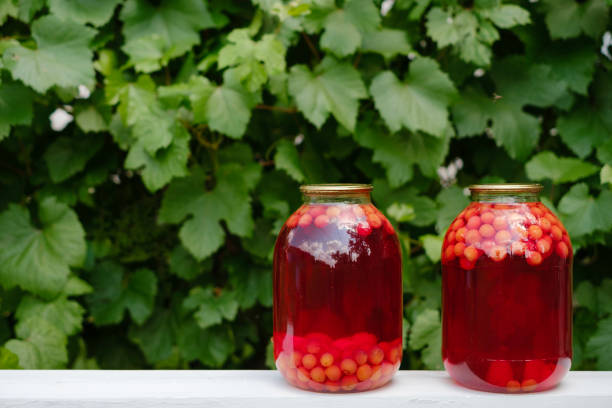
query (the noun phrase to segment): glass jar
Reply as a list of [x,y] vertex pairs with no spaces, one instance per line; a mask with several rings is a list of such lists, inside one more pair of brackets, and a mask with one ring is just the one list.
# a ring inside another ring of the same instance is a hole
[[442,251],[443,297],[443,359],[447,371],[455,381],[470,388],[496,392],[528,392],[548,389],[558,384],[570,368],[572,353],[572,246],[566,230],[560,220],[538,200],[538,195],[543,186],[535,184],[471,185],[472,203],[457,216],[445,235]]
[[301,186],[305,203],[286,222],[277,238],[274,255],[274,355],[277,367],[288,382],[299,388],[327,392],[361,391],[376,388],[388,382],[399,367],[402,355],[402,292],[400,247],[393,226],[370,202],[371,185],[349,184]]

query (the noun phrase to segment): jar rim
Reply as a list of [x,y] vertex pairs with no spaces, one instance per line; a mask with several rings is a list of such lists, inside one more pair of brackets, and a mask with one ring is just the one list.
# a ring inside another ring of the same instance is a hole
[[496,193],[501,194],[524,193],[539,193],[543,190],[543,186],[541,184],[535,183],[530,184],[526,183],[499,183],[497,184],[477,184],[471,185],[467,188],[473,193]]
[[300,186],[300,191],[304,194],[324,195],[347,194],[362,194],[371,192],[373,188],[371,184],[342,183],[328,183],[324,184],[309,184]]

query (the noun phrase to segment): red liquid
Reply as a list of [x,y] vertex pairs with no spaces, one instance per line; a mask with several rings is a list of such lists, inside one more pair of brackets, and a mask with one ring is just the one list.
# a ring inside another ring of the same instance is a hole
[[540,203],[511,204],[497,205],[473,203],[457,217],[446,234],[443,250],[443,356],[445,367],[453,379],[466,387],[495,392],[525,392],[545,390],[556,385],[568,371],[571,363],[571,283],[572,248],[567,233],[559,220]]
[[371,205],[345,204],[303,205],[287,222],[277,239],[274,262],[274,348],[277,367],[286,379],[295,386],[316,391],[340,392],[365,390],[378,387],[387,382],[398,368],[401,360],[402,306],[401,261],[399,244],[393,228],[387,219]]

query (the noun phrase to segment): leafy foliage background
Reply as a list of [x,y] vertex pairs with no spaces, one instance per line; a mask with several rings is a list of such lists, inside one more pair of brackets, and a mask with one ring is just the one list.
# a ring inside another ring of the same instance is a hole
[[0,367],[45,368],[261,368],[270,363],[271,311],[271,255],[276,234],[288,214],[300,204],[298,185],[305,182],[373,182],[375,204],[398,225],[404,250],[406,352],[402,368],[440,368],[440,238],[452,218],[469,202],[462,189],[472,182],[534,180],[545,184],[544,200],[565,222],[575,245],[575,369],[612,369],[612,190],[612,80],[609,43],[610,0],[553,0],[525,1],[473,0],[296,0],[210,1],[198,0],[0,0],[0,284]]

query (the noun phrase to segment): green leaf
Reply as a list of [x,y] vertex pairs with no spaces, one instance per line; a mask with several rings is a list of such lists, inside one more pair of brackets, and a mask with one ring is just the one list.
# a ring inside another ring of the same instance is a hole
[[118,110],[125,125],[132,127],[132,135],[148,153],[153,154],[158,150],[169,146],[173,139],[173,132],[175,128],[175,121],[171,114],[164,109],[158,100],[153,90],[155,85],[149,77],[141,77],[137,83],[129,84],[122,89],[119,96],[120,102]]
[[140,39],[154,35],[159,35],[163,41],[164,48],[168,58],[174,58],[182,55],[200,42],[199,31],[208,28],[212,28],[216,26],[205,1],[193,0],[163,0],[156,5],[144,0],[129,0],[123,5],[120,15],[123,25],[123,33],[127,50],[131,51],[130,58],[139,59],[138,55],[133,53],[139,48],[130,46],[131,43]]
[[138,327],[134,326],[130,327],[129,336],[130,340],[137,344],[143,352],[148,362],[152,364],[162,361],[170,357],[175,341],[175,334],[177,323],[172,311],[168,310],[156,310],[152,317],[143,325]]
[[93,270],[90,279],[94,291],[86,297],[94,323],[98,326],[120,323],[123,319],[126,308],[135,322],[141,324],[149,317],[153,309],[154,299],[157,292],[157,276],[148,269],[138,269],[125,278],[126,272],[121,266],[109,261],[102,263]]
[[507,29],[519,25],[524,25],[530,23],[529,12],[523,8],[512,4],[504,4],[497,7],[480,11],[480,16],[485,16],[491,20],[498,27]]
[[606,4],[605,0],[590,0],[580,3],[574,0],[542,0],[546,10],[546,16],[545,20],[552,39],[565,39],[579,36],[582,32],[594,38],[598,37],[604,30],[608,22],[609,8]]
[[246,88],[252,92],[259,90],[264,83],[267,82],[269,76],[277,75],[285,72],[285,56],[286,50],[282,43],[272,34],[265,34],[260,41],[253,41],[249,35],[248,29],[235,29],[227,37],[230,44],[226,45],[219,51],[218,60],[218,65],[220,69],[227,67],[237,67],[236,70],[241,81],[246,84]]
[[225,234],[219,223],[222,219],[226,221],[229,231],[240,236],[248,236],[252,233],[253,225],[251,214],[250,197],[249,193],[255,186],[261,174],[261,168],[258,163],[251,162],[244,165],[236,163],[225,164],[219,168],[217,175],[217,183],[215,189],[211,191],[205,191],[205,176],[200,169],[194,169],[191,176],[173,181],[165,194],[159,214],[159,221],[163,223],[178,223],[189,216],[193,217],[185,221],[179,232],[179,236],[183,244],[197,260],[205,259],[217,250],[223,243]]
[[496,100],[488,98],[480,92],[473,90],[468,90],[463,93],[462,97],[453,107],[453,114],[458,131],[460,137],[470,136],[484,132],[489,122],[492,122],[489,133],[496,140],[497,144],[505,147],[511,157],[519,160],[526,159],[537,144],[540,133],[540,124],[536,118],[524,112],[521,107],[514,103],[506,101],[504,98]]
[[5,347],[0,347],[0,369],[4,370],[5,369],[20,369],[19,360],[18,356]]
[[259,302],[262,306],[268,307],[272,307],[272,278],[270,269],[250,267],[244,264],[238,265],[229,264],[229,281],[233,288],[235,300],[239,303],[241,309],[245,310],[254,306],[255,302]]
[[92,86],[95,81],[92,62],[93,52],[88,46],[97,31],[70,21],[64,21],[52,15],[47,15],[36,20],[31,27],[32,35],[37,45],[37,49],[30,49],[20,45],[7,49],[3,55],[4,66],[11,72],[12,76],[33,88],[40,93],[43,93],[51,87],[55,85],[62,87],[74,87],[81,85]]
[[602,370],[612,370],[612,361],[609,357],[612,352],[612,317],[608,317],[607,319],[600,320],[597,326],[597,330],[593,336],[588,341],[587,346],[588,354],[596,358],[597,360],[597,369]]
[[344,57],[354,53],[362,42],[362,38],[367,36],[367,33],[377,29],[380,23],[380,14],[376,7],[371,0],[348,0],[345,4],[343,9],[338,9],[332,12],[326,17],[324,25],[325,30],[320,40],[320,45],[322,49],[330,51],[339,57]]
[[234,294],[225,290],[219,295],[213,294],[213,287],[204,288],[200,287],[196,287],[191,289],[188,296],[183,303],[183,307],[188,310],[195,310],[194,316],[196,321],[200,328],[205,329],[209,327],[220,323],[225,319],[233,321],[238,311],[239,304],[236,300]]
[[546,45],[542,52],[542,62],[554,68],[554,74],[566,83],[567,87],[575,92],[583,95],[587,94],[589,84],[591,83],[595,69],[595,64],[598,58],[596,54],[579,40],[572,41],[555,42]]
[[86,133],[91,132],[102,132],[108,130],[108,125],[107,118],[105,118],[105,114],[109,114],[106,112],[102,112],[95,107],[97,106],[90,105],[83,109],[78,110],[75,115],[75,121],[81,130]]
[[158,190],[168,184],[173,178],[186,176],[189,173],[186,166],[190,151],[188,146],[190,137],[182,125],[175,123],[172,129],[174,133],[173,140],[169,146],[162,148],[151,154],[146,149],[144,142],[140,141],[131,147],[125,161],[125,167],[128,169],[141,169],[141,174],[143,182],[149,191],[153,192]]
[[[0,25],[4,24],[8,16],[17,17],[19,9],[13,0],[2,0],[0,3]],[[4,356],[3,352],[4,353],[6,349],[0,348],[0,360]],[[7,351],[7,353],[11,353]],[[0,367],[1,369],[1,362]]]
[[190,281],[194,279],[202,273],[203,269],[195,258],[181,245],[177,245],[171,253],[169,261],[170,272],[186,280]]
[[55,299],[49,302],[45,302],[30,296],[25,296],[21,301],[16,311],[15,316],[19,322],[25,321],[31,319],[41,318],[54,326],[67,336],[70,336],[80,332],[82,328],[82,321],[85,310],[78,302],[61,297]]
[[[380,208],[389,210],[395,202],[398,206],[396,206],[399,211],[394,213],[397,218],[402,219],[404,209],[408,209],[406,221],[419,227],[424,227],[433,224],[437,217],[436,203],[428,197],[419,195],[416,189],[408,187],[404,187],[396,189],[392,189],[386,181],[381,179],[375,179],[373,183],[374,186],[373,195],[376,205]],[[410,209],[414,209],[415,217],[410,216]]]
[[413,165],[417,163],[423,174],[429,177],[434,177],[437,169],[442,163],[448,152],[450,137],[449,131],[441,138],[429,136],[419,133],[410,134],[406,132],[391,134],[382,127],[368,126],[365,122],[358,125],[353,137],[358,144],[374,150],[373,161],[380,163],[386,170],[388,179],[391,187],[398,187],[413,178]]
[[33,115],[32,107],[34,94],[26,87],[18,83],[2,83],[0,86],[0,125],[7,127],[11,125],[30,125]]
[[443,237],[430,234],[427,234],[420,237],[420,239],[423,243],[423,247],[428,258],[434,263],[440,262],[443,241]]
[[436,223],[436,231],[441,234],[445,232],[457,215],[469,204],[469,200],[464,194],[462,189],[457,186],[452,186],[445,189],[442,189],[435,199],[438,204],[438,215]]
[[97,27],[103,25],[112,17],[115,7],[123,0],[107,0],[103,1],[93,0],[48,0],[49,8],[53,14],[65,20],[72,20],[80,24],[90,23]]
[[49,170],[50,177],[53,182],[58,183],[63,181],[83,170],[88,161],[99,151],[103,143],[103,139],[95,136],[90,136],[82,135],[78,138],[72,137],[59,137],[52,143],[46,151],[43,156]]
[[434,39],[440,48],[450,45],[456,44],[468,37],[475,37],[478,24],[478,21],[472,12],[468,10],[462,10],[455,14],[450,10],[444,10],[438,7],[433,7],[427,15],[427,34]]
[[571,237],[575,238],[592,233],[596,231],[606,231],[612,228],[612,214],[609,210],[612,206],[612,191],[604,190],[597,199],[589,195],[588,186],[584,183],[579,183],[574,185],[562,198],[559,203],[558,208],[563,222],[568,230]]
[[294,144],[284,138],[278,144],[276,153],[274,157],[274,161],[276,169],[283,170],[291,177],[298,182],[304,181],[305,177],[304,173],[301,167],[297,150]]
[[369,32],[362,37],[361,51],[366,52],[371,52],[381,54],[385,59],[390,59],[398,55],[408,55],[412,50],[412,48],[406,37],[406,32],[402,30],[383,28],[379,30]]
[[572,158],[560,158],[551,152],[542,152],[532,157],[530,161],[526,163],[525,167],[527,175],[531,180],[537,181],[546,179],[550,179],[555,183],[562,183],[573,182],[589,176],[596,173],[599,169],[598,167],[578,159]]
[[234,350],[233,336],[230,330],[224,326],[218,327],[211,327],[207,329],[202,329],[194,322],[190,322],[180,326],[177,337],[179,348],[183,357],[188,361],[197,360],[210,367],[220,367],[227,360]]
[[448,106],[456,94],[456,89],[447,75],[440,70],[437,62],[428,58],[419,58],[411,63],[409,73],[402,84],[392,71],[385,71],[379,74],[374,78],[370,87],[370,91],[374,99],[375,105],[391,131],[395,132],[404,127],[413,131],[421,130],[436,136],[443,136],[449,126],[448,115]]
[[428,369],[442,369],[443,367],[440,353],[442,337],[442,331],[439,314],[438,310],[426,309],[416,317],[411,329],[409,341],[409,346],[414,349],[422,349],[422,359]]
[[407,222],[413,220],[415,216],[414,206],[404,203],[394,203],[388,207],[386,211],[390,217],[394,219],[398,222]]
[[6,211],[0,214],[0,268],[0,278],[5,288],[17,286],[38,295],[49,297],[56,295],[65,286],[70,270],[69,266],[78,266],[82,264],[85,254],[84,231],[74,211],[54,198],[46,198],[39,205],[38,218],[41,223],[40,227],[32,225],[27,209],[11,204]]
[[19,365],[25,369],[55,369],[64,367],[68,360],[66,346],[67,340],[65,335],[58,328],[39,317],[33,317],[17,324],[15,328],[16,335],[18,339],[9,340],[4,346],[19,357]]
[[17,18],[24,22],[29,23],[37,12],[45,6],[45,0],[21,0],[17,2],[19,9]]
[[289,84],[289,92],[296,100],[297,106],[307,119],[319,129],[327,119],[330,113],[335,117],[338,122],[351,131],[354,129],[359,105],[359,99],[367,98],[367,91],[358,71],[351,64],[339,62],[330,57],[326,57],[312,72],[304,65],[295,65],[290,69]]
[[612,184],[612,166],[611,166],[607,164],[601,168],[600,177],[601,184]]
[[129,64],[134,66],[135,70],[139,72],[149,73],[157,71],[163,66],[167,65],[169,58],[169,52],[166,48],[166,43],[164,38],[158,34],[151,34],[151,35],[140,37],[125,44],[121,49],[130,56]]

